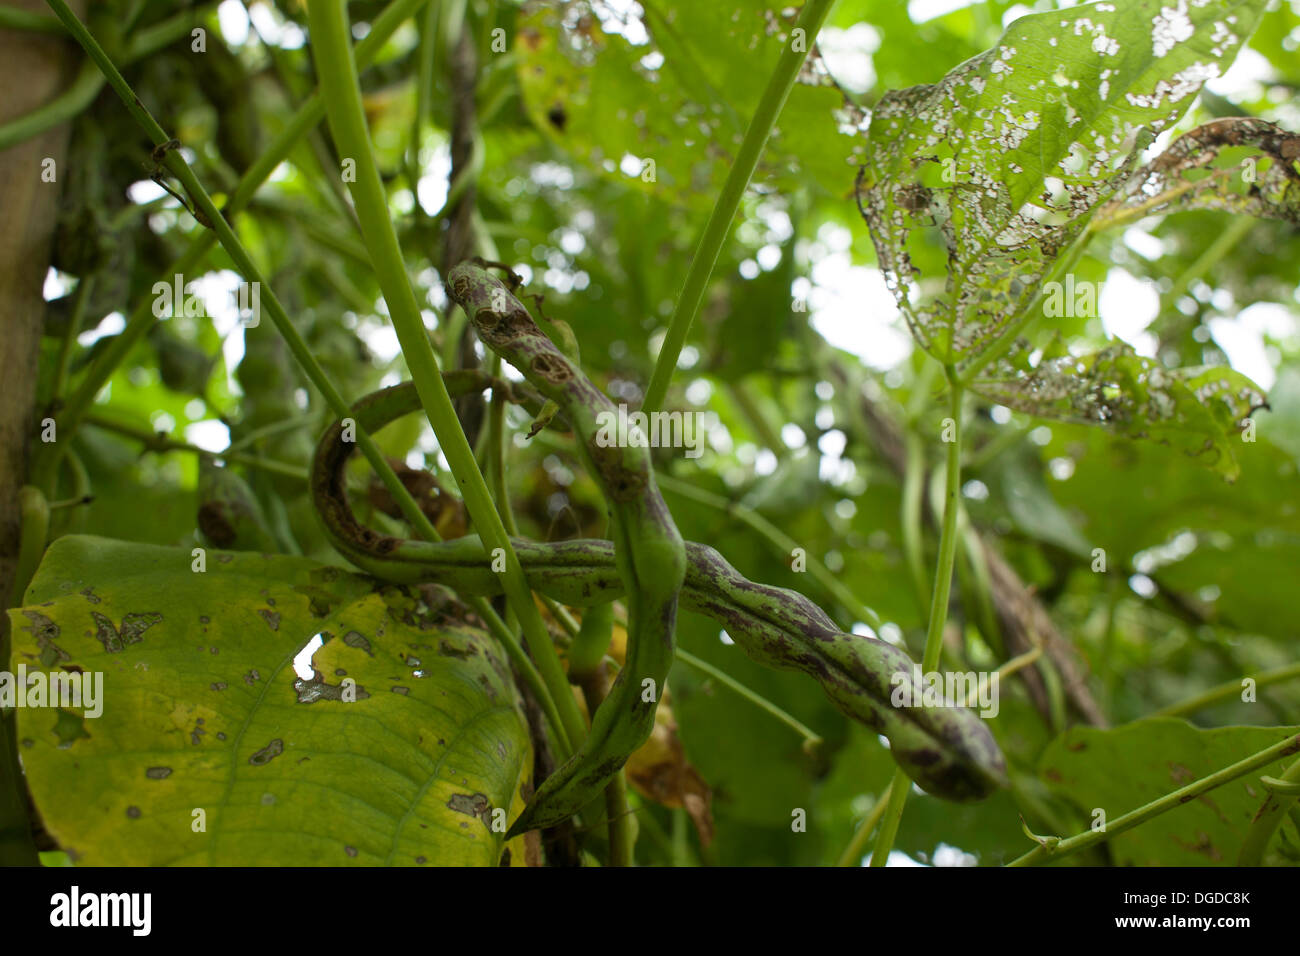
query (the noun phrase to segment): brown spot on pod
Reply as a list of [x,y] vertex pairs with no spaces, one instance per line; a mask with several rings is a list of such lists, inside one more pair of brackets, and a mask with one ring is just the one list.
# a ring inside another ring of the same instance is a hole
[[549,382],[557,384],[567,381],[573,377],[573,371],[567,362],[553,356],[543,354],[533,357],[531,364],[532,370]]

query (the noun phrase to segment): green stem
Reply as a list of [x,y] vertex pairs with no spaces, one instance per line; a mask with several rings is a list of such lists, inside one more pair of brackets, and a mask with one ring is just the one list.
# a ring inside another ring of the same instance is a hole
[[779,461],[789,457],[789,451],[778,431],[771,422],[751,389],[744,381],[740,380],[729,383],[728,390],[733,400],[753,429],[764,446],[771,450]]
[[1276,787],[1272,778],[1266,778],[1261,782],[1270,792],[1264,803],[1252,819],[1251,824],[1238,856],[1237,866],[1258,866],[1262,864],[1264,853],[1273,834],[1297,799],[1297,793],[1293,792],[1296,786],[1300,786],[1300,760],[1296,760],[1282,773],[1280,783],[1292,785],[1288,788]]
[[[922,666],[922,673],[935,672],[940,658],[958,540],[958,517],[960,509],[961,430],[963,389],[957,378],[955,370],[951,365],[946,367],[950,388],[950,412],[953,423],[952,441],[947,444],[946,474],[943,517],[937,566]],[[881,867],[885,865],[895,840],[911,783],[901,769],[895,772],[893,793],[872,854],[871,867]]]
[[95,275],[85,275],[80,278],[74,295],[67,328],[57,357],[51,393],[56,401],[61,397],[66,382],[73,345],[76,341],[81,329],[89,299],[95,283]]
[[604,793],[606,813],[608,822],[609,856],[609,866],[614,867],[628,867],[634,864],[634,850],[636,833],[633,827],[633,821],[627,799],[627,784],[625,771],[620,770],[606,786]]
[[[259,271],[180,153],[172,149],[166,153],[166,163],[211,224],[213,231],[247,281],[257,281],[265,287],[264,306],[295,358],[337,416],[351,418],[352,410],[314,358],[270,287],[263,282]],[[561,719],[551,682],[543,683],[532,664],[486,601],[479,597],[470,603],[506,648],[528,683],[534,685],[563,753],[567,754],[577,738]],[[131,113],[158,145],[170,139],[144,107],[91,35],[62,0],[48,0],[55,13],[102,70]],[[435,542],[440,536],[393,471],[378,446],[363,428],[356,428],[357,444],[418,535]],[[389,34],[401,21],[402,3],[414,10],[419,4],[418,0],[397,0],[373,25],[368,39],[375,37],[381,18],[392,15],[387,27]],[[198,261],[207,249],[196,242],[186,256]],[[576,703],[565,685],[563,696],[581,725]],[[303,108],[322,102],[319,94]],[[257,186],[254,182],[247,190],[245,202]],[[304,118],[299,133],[311,125]],[[241,187],[252,182],[247,176]],[[285,141],[286,152],[292,143]],[[351,48],[347,52],[351,64]]]
[[[94,62],[84,64],[71,86],[53,100],[0,127],[0,151],[22,142],[77,116],[93,103],[104,84],[104,76]],[[138,32],[123,54],[123,63],[130,64],[159,50],[190,31],[201,15],[201,10],[189,10]],[[63,33],[65,28],[57,19],[26,13],[30,23],[44,25],[47,21],[54,25],[54,32]],[[0,21],[0,29],[6,25]],[[21,15],[23,11],[12,11]],[[12,8],[0,7],[7,11]]]
[[881,794],[856,831],[837,862],[837,867],[859,867],[864,854],[867,842],[871,834],[875,829],[892,798],[895,783],[891,782]]
[[[583,621],[583,633],[571,644],[570,677],[581,687],[588,712],[594,715],[606,697],[606,670],[601,664],[611,636],[612,616],[612,603],[591,608]],[[635,840],[636,836],[627,800],[627,784],[625,770],[620,770],[605,787],[603,792],[609,846],[608,865],[612,867],[627,867],[633,865]],[[575,659],[572,654],[584,652],[593,663],[589,668]],[[600,621],[592,630],[587,627],[589,620],[594,620],[593,614],[599,615]]]
[[160,432],[118,421],[106,415],[91,413],[84,418],[86,423],[138,441],[144,445],[146,449],[157,453],[182,452],[219,459],[306,482],[308,478],[307,470],[302,467],[249,454],[232,451],[212,452],[185,442],[172,439],[165,432]]
[[835,0],[807,0],[794,29],[801,30],[802,44],[787,43],[767,84],[698,243],[671,318],[668,329],[642,403],[642,410],[647,413],[660,409],[687,335],[700,307],[706,287],[749,181],[804,62]]
[[[917,428],[919,420],[929,406],[934,379],[940,367],[938,363],[923,356],[921,367],[917,373],[907,405],[905,417],[905,464],[900,521],[903,549],[909,573],[918,602],[919,609],[923,612],[931,600],[931,595],[924,567],[923,509],[925,464],[925,444]],[[862,434],[870,435],[869,429],[863,429]]]
[[230,453],[238,452],[262,440],[288,431],[292,431],[311,426],[317,417],[308,413],[276,422],[251,430],[236,441],[231,442],[222,457],[226,457]]
[[[119,365],[157,320],[152,312],[150,299],[143,299],[130,317],[123,332],[115,337],[70,395],[57,419],[58,431],[65,441],[40,445],[32,465],[33,483],[47,488],[67,439],[74,433],[82,417]],[[231,215],[245,208],[263,183],[288,155],[301,137],[324,118],[324,103],[319,90],[299,108],[270,146],[246,172],[225,207],[226,214]],[[357,62],[368,66],[396,29],[429,0],[394,0],[372,23],[370,32],[357,48]],[[175,273],[187,275],[201,263],[217,240],[212,230],[202,230],[162,277],[169,282]],[[82,45],[95,42],[73,14],[62,4],[64,12],[58,16]],[[129,107],[134,96],[124,82],[116,90]]]
[[[1217,703],[1239,696],[1242,689],[1242,678],[1225,682],[1195,696],[1160,709],[1149,716],[1166,717],[1185,716]],[[1272,684],[1300,677],[1300,664],[1294,664],[1251,676],[1257,689]]]
[[918,610],[923,610],[932,599],[924,568],[923,513],[924,479],[926,470],[924,440],[910,427],[905,436],[906,461],[900,507],[901,536],[906,563],[918,603]]
[[65,32],[58,20],[52,17],[24,10],[3,4],[0,8],[0,29],[18,30],[46,34],[61,35]]
[[806,749],[817,748],[823,743],[823,738],[792,715],[703,659],[678,648],[676,652],[676,659],[707,675],[794,730],[804,738]]
[[1002,647],[1002,636],[995,613],[991,579],[986,552],[977,532],[973,529],[968,515],[963,507],[959,516],[958,536],[961,541],[966,564],[969,568],[971,583],[969,598],[974,606],[973,616],[988,645],[1001,653]]
[[520,621],[538,669],[557,705],[569,740],[580,741],[586,729],[517,557],[454,410],[438,366],[389,216],[386,193],[374,160],[362,102],[344,0],[313,0],[308,9],[314,58],[333,136],[342,157],[356,161],[355,181],[349,184],[375,274],[388,306],[402,351],[429,421],[462,492],[471,519],[490,552],[504,555],[506,569],[502,578],[509,603]]
[[1090,830],[1065,839],[1054,837],[1043,838],[1037,847],[1008,864],[1008,866],[1032,866],[1050,859],[1055,860],[1074,852],[1107,840],[1165,812],[1176,808],[1199,796],[1267,765],[1281,758],[1300,752],[1300,735],[1293,735],[1247,758],[1191,783],[1109,822],[1104,831]]
[[907,799],[912,783],[910,779],[900,768],[896,768],[893,778],[889,787],[889,798],[884,814],[883,826],[875,843],[869,865],[873,868],[884,867],[892,850]]
[[0,126],[0,152],[34,137],[77,116],[91,104],[103,87],[104,78],[93,62],[83,64],[72,84],[57,97],[31,111]]
[[517,536],[518,532],[511,505],[506,481],[505,452],[508,435],[505,425],[505,397],[494,391],[489,410],[489,468],[494,487],[498,512],[508,533],[513,536]]

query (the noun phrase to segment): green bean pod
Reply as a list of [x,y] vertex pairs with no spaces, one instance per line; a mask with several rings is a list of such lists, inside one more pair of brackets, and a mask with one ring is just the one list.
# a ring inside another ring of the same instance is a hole
[[[716,620],[752,659],[771,667],[799,670],[816,679],[837,709],[889,739],[893,757],[910,778],[932,795],[955,801],[978,800],[1007,784],[1004,761],[988,729],[973,711],[963,708],[892,706],[891,693],[900,679],[911,688],[913,701],[921,698],[921,689],[912,684],[913,662],[905,652],[876,638],[841,632],[821,609],[800,593],[750,582],[711,547],[688,542],[681,606]],[[312,472],[314,502],[333,545],[355,565],[376,576],[400,583],[437,582],[469,595],[494,596],[503,592],[500,576],[491,571],[491,557],[476,534],[438,544],[381,535],[358,523],[348,503],[342,469],[355,446],[343,440],[341,424],[335,423],[321,438]],[[588,540],[542,543],[514,537],[511,541],[532,589],[571,607],[592,607],[618,599],[626,593],[611,541]],[[373,393],[355,405],[356,422],[369,433],[421,406],[415,388],[408,383]],[[540,400],[523,386],[497,382],[509,399],[535,411]],[[444,374],[451,393],[484,386],[480,379],[461,381],[462,372]]]
[[561,822],[593,800],[653,731],[655,713],[673,660],[677,604],[686,564],[684,543],[656,486],[648,448],[605,444],[598,442],[600,414],[618,414],[614,405],[546,335],[506,285],[479,265],[468,261],[451,269],[446,279],[450,298],[462,307],[484,344],[518,369],[545,398],[556,403],[574,429],[590,472],[601,487],[608,505],[616,565],[627,596],[628,638],[625,666],[593,717],[589,734],[571,758],[542,783],[506,837]]

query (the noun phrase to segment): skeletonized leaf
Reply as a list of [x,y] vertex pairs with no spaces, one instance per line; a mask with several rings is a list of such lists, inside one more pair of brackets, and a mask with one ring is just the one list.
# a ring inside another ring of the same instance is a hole
[[1125,196],[1110,205],[1103,213],[1108,217],[1144,216],[1155,212],[1199,208],[1294,222],[1300,221],[1300,138],[1272,123],[1251,117],[1230,117],[1209,122],[1179,137],[1157,158],[1141,170],[1127,186]]
[[[1178,120],[1205,82],[1223,73],[1255,26],[1267,3],[1257,0],[1127,0],[1123,3],[1094,3],[1016,19],[995,47],[955,68],[938,83],[886,94],[874,112],[869,131],[869,159],[859,178],[859,203],[871,229],[881,267],[918,342],[940,360],[960,363],[982,353],[1009,331],[1058,256],[1073,242],[1094,212],[1127,180],[1140,150],[1158,133]],[[947,277],[922,275],[914,263],[926,245],[946,250]]]
[[1232,448],[1252,411],[1266,406],[1265,396],[1247,377],[1227,367],[1170,369],[1135,353],[1127,343],[1117,342],[1104,349],[1084,356],[1045,360],[1026,371],[1014,356],[996,364],[989,375],[972,383],[973,390],[994,401],[1025,413],[1064,421],[1105,425],[1131,438],[1149,438],[1175,447],[1233,480],[1239,471]]

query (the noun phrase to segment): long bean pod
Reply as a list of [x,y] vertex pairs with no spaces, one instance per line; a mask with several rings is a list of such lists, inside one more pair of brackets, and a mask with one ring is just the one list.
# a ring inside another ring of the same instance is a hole
[[[686,542],[686,574],[680,597],[682,607],[715,619],[751,658],[768,666],[802,671],[817,680],[838,710],[889,739],[893,757],[913,781],[935,796],[960,801],[981,799],[1006,782],[1004,761],[990,733],[976,714],[964,708],[896,707],[890,703],[894,687],[912,683],[913,662],[905,652],[877,638],[841,632],[823,611],[799,592],[750,582],[710,546]],[[342,469],[355,446],[344,439],[343,423],[335,423],[321,437],[312,471],[313,496],[327,533],[335,548],[356,566],[376,576],[400,583],[437,582],[469,595],[492,596],[502,593],[501,577],[491,570],[492,558],[476,535],[438,543],[390,537],[359,524],[347,499]],[[546,544],[516,537],[512,542],[532,590],[572,607],[590,607],[621,598],[625,593],[611,541],[585,539]],[[419,398],[409,383],[372,393],[354,406],[357,424],[369,432],[419,408]],[[539,397],[525,386],[501,383],[510,401],[520,401],[534,411]],[[460,381],[447,372],[449,392],[485,384],[479,379]],[[922,689],[911,684],[911,700],[920,700]]]
[[617,413],[613,403],[539,327],[531,315],[501,280],[473,261],[456,265],[447,275],[448,294],[464,311],[484,344],[518,369],[529,383],[563,411],[579,438],[579,447],[607,502],[616,567],[625,591],[628,613],[628,639],[625,665],[592,719],[590,732],[572,757],[543,782],[512,827],[510,834],[551,825],[571,816],[593,799],[652,733],[656,709],[673,660],[677,602],[686,567],[684,543],[657,488],[648,447],[601,441],[600,416]]

